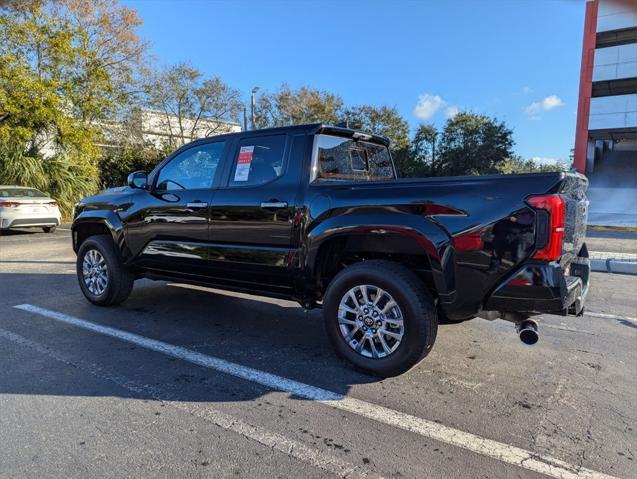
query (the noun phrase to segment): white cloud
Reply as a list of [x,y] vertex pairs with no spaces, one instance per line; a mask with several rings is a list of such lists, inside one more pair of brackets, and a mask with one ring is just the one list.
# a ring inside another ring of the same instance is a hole
[[556,95],[552,95],[547,97],[542,100],[542,108],[547,111],[553,109],[557,107],[564,106],[564,102],[557,96]]
[[456,116],[460,111],[459,107],[453,105],[448,107],[447,107],[445,111],[445,114],[447,118],[452,118]]
[[530,87],[526,86],[525,85],[522,89],[522,93],[524,94],[528,94],[533,92],[533,91]]
[[414,116],[421,119],[426,120],[434,116],[437,111],[441,108],[445,107],[446,103],[440,96],[424,93],[419,96],[417,104],[413,112]]
[[551,95],[544,98],[543,100],[534,102],[528,105],[525,109],[525,111],[531,120],[540,120],[539,113],[545,111],[549,111],[560,106],[564,106],[564,102],[556,95]]

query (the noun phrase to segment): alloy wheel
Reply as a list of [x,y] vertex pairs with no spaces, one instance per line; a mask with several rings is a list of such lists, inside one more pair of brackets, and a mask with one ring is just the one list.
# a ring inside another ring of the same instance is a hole
[[402,341],[404,333],[404,321],[401,309],[391,295],[378,286],[370,285],[357,285],[349,290],[341,299],[338,311],[338,321],[340,333],[348,345],[360,355],[371,358],[383,358],[388,356],[396,350]]
[[83,280],[89,292],[96,296],[102,295],[108,286],[109,277],[108,276],[108,267],[102,254],[96,249],[90,249],[85,254],[82,265]]

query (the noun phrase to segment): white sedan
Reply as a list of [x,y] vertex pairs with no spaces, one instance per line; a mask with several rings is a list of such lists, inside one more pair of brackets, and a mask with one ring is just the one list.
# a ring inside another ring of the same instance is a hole
[[34,227],[41,227],[46,233],[53,233],[61,221],[61,215],[57,202],[44,193],[34,188],[15,186],[6,186],[0,185],[0,231],[13,228]]

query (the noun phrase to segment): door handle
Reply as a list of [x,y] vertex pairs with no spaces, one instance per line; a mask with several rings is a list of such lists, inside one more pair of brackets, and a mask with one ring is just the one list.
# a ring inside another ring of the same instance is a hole
[[269,201],[267,202],[261,202],[261,208],[268,209],[282,209],[287,207],[288,206],[288,202],[276,201]]
[[204,208],[208,206],[208,203],[206,202],[190,202],[186,204],[187,208]]

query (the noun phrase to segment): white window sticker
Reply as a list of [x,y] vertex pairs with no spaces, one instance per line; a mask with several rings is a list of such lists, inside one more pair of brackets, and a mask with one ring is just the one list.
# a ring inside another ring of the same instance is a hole
[[234,182],[240,182],[247,181],[249,177],[251,163],[253,158],[254,146],[242,146],[239,153],[236,170],[235,171]]

